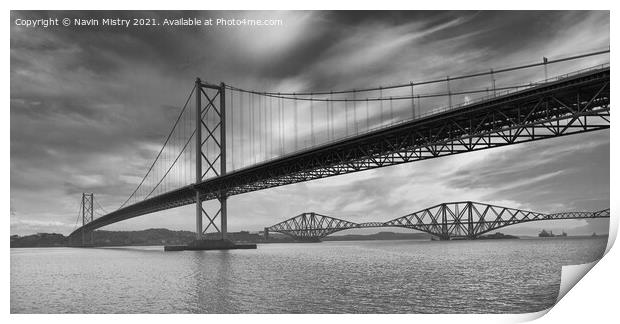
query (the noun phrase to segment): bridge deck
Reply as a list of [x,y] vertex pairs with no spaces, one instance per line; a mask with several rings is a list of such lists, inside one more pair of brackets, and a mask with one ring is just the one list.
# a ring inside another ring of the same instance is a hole
[[225,175],[208,179],[199,184],[186,186],[122,208],[101,217],[75,231],[71,235],[79,233],[83,230],[89,231],[120,221],[150,213],[194,203],[196,190],[200,191],[202,197],[206,200],[216,199],[222,195],[230,196],[295,183],[414,161],[536,140],[609,128],[609,91],[610,67],[604,67],[494,98],[449,110],[309,149],[231,172]]

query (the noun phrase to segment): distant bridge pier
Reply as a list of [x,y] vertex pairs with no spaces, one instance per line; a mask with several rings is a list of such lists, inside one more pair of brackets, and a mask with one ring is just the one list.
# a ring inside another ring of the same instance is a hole
[[219,199],[220,205],[220,238],[223,240],[227,238],[227,196],[223,196]]

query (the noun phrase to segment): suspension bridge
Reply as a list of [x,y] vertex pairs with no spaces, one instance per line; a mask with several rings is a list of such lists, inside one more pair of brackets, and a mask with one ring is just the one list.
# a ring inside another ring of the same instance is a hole
[[385,222],[377,222],[357,223],[315,213],[304,213],[264,229],[264,233],[266,240],[271,232],[278,232],[289,236],[297,241],[316,242],[327,236],[340,231],[351,229],[392,227],[412,229],[430,234],[442,240],[459,239],[474,239],[488,232],[511,225],[535,221],[606,218],[610,218],[610,210],[608,209],[593,212],[576,212],[542,213],[468,201],[460,202],[443,203]]
[[[606,129],[610,128],[610,66],[607,62],[609,49],[529,64],[436,79],[360,89],[298,92],[249,90],[223,83],[213,84],[197,79],[162,146],[135,189],[117,209],[95,218],[84,212],[82,224],[69,237],[82,237],[98,228],[135,217],[195,203],[196,240],[202,240],[208,231],[216,231],[223,240],[227,232],[227,198],[234,195],[317,179],[456,154]],[[592,58],[604,63],[584,68],[583,60]],[[218,202],[215,211],[205,207],[205,201]],[[548,77],[549,69],[562,71],[558,76]]]

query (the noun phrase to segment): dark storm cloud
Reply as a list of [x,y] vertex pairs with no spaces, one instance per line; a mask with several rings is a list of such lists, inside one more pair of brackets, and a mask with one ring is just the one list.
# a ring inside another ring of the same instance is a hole
[[[11,25],[11,184],[12,232],[21,234],[37,231],[69,232],[75,222],[75,205],[81,192],[93,191],[109,211],[119,206],[134,189],[163,141],[198,75],[211,82],[223,81],[241,87],[280,91],[347,89],[466,73],[539,60],[544,55],[563,55],[609,46],[609,12],[309,12],[14,12],[10,18],[83,17],[159,18],[213,17],[283,18],[284,27],[179,28],[117,28],[105,27],[29,29]],[[465,199],[490,201],[534,209],[597,208],[609,203],[609,133],[604,132],[445,158],[296,185],[235,197],[231,201],[231,229],[256,229],[309,209],[332,215],[370,221],[396,216],[448,200]],[[190,228],[192,219],[183,208],[115,225],[119,228],[169,227]],[[583,67],[599,62],[595,58]]]

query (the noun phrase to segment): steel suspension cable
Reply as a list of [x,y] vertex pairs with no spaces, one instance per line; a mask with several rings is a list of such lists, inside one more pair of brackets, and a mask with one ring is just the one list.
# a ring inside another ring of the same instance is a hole
[[344,103],[345,122],[345,135],[348,136],[349,134],[349,128],[348,107],[346,97]]
[[[381,122],[382,126],[384,122],[383,111],[383,100],[381,100],[380,103],[381,120]],[[384,89],[380,88],[379,91],[379,97],[382,98],[383,98],[382,90]]]
[[281,98],[280,97],[278,106],[279,110],[279,137],[280,155],[284,155],[284,147],[283,128],[284,121],[283,110],[283,103]]
[[99,208],[106,214],[108,214],[108,213],[101,205],[97,200],[93,199]]
[[258,96],[258,119],[257,123],[258,129],[258,135],[257,133],[258,139],[258,154],[260,157],[261,152],[263,151],[262,130],[261,131],[262,125],[262,119],[263,115],[262,110],[262,97]]
[[267,129],[268,124],[267,121],[268,114],[267,103],[267,97],[262,97],[263,101],[263,131],[262,138],[264,143],[263,146],[263,159],[266,159],[268,150],[267,148],[268,144]]
[[269,157],[271,157],[273,156],[273,152],[274,146],[273,144],[274,140],[273,127],[274,123],[273,122],[273,98],[270,97],[269,111],[270,117],[269,121],[270,135],[270,152]]
[[294,145],[295,143],[295,151],[299,150],[298,149],[298,109],[297,100],[294,100],[294,128],[295,140]]
[[334,106],[333,95],[334,94],[330,93],[330,118],[330,124],[331,138],[332,140],[335,138],[334,121]]
[[[270,95],[285,95],[308,96],[311,94],[317,95],[338,94],[343,94],[357,92],[365,92],[382,90],[387,90],[406,87],[445,82],[446,77],[435,79],[415,82],[411,82],[386,86],[361,89],[330,91],[295,92],[272,92],[249,90],[235,88],[237,91],[250,92],[257,94]],[[606,49],[568,57],[552,60],[548,60],[545,62],[532,63],[489,71],[479,72],[452,77],[450,77],[450,80],[457,80],[507,72],[541,66],[563,62],[573,60],[610,53],[610,49]]]
[[[166,177],[170,171],[176,163],[181,155],[180,153],[174,160],[173,164],[171,165],[157,184],[151,191],[144,199],[147,199],[158,187]],[[183,151],[191,141],[195,134],[195,130],[183,147]]]
[[[468,90],[457,92],[444,92],[425,94],[418,94],[414,96],[408,95],[404,96],[382,97],[382,93],[378,97],[370,98],[359,98],[355,99],[349,98],[338,98],[334,99],[326,98],[304,98],[283,96],[271,95],[264,95],[267,97],[279,98],[289,100],[303,101],[336,102],[343,102],[345,101],[350,102],[355,101],[360,102],[368,100],[371,101],[381,101],[379,102],[395,100],[410,100],[413,98],[421,98],[444,97],[457,95],[487,92],[488,88],[481,89]],[[496,90],[511,90],[537,86],[540,83],[529,82],[531,83],[524,83],[519,85],[515,85],[502,87],[497,87]],[[261,96],[265,94],[257,94]],[[383,108],[379,109],[383,111]]]
[[250,121],[251,139],[250,144],[251,142],[251,159],[253,164],[255,164],[256,163],[255,158],[255,135],[254,114],[254,96],[251,97],[250,106],[250,117],[251,117]]
[[170,139],[181,117],[185,111],[190,100],[195,91],[196,87],[193,87],[182,109],[166,139],[162,147],[145,175],[138,186],[127,199],[119,208],[119,209],[126,205],[126,204],[135,194],[144,182],[147,177],[150,173],[161,155]]
[[[166,177],[174,166],[178,160],[181,155],[182,152],[186,149],[188,145],[194,137],[196,133],[196,132],[195,128],[192,133],[188,139],[185,143],[181,151],[176,157],[173,162],[171,166],[169,167],[160,180],[150,192],[144,199],[146,199],[156,190]],[[207,115],[207,111],[205,111],[201,117],[201,119],[205,118]],[[191,145],[190,148],[191,150]]]
[[329,102],[326,102],[325,113],[325,117],[327,120],[327,122],[325,124],[325,131],[327,140],[331,139],[330,138],[330,133],[329,135],[330,130],[329,127]]
[[230,125],[231,139],[230,143],[231,153],[231,169],[233,170],[235,169],[234,148],[235,135],[234,128],[234,107],[233,103],[234,97],[234,91],[231,91],[230,94],[230,105],[229,103],[231,121]]
[[354,90],[353,95],[353,112],[354,126],[355,134],[358,134],[357,113],[357,107],[356,102],[358,101],[354,99],[356,99],[356,93]]
[[[310,111],[311,119],[310,117],[311,135],[311,145],[314,145],[315,141],[314,136],[314,114],[313,105],[313,101],[310,101]],[[311,97],[312,99],[312,94]]]
[[366,100],[366,130],[368,130],[370,128],[369,123],[370,118],[369,117],[369,102],[370,101]]
[[240,161],[241,159],[240,167],[244,167],[245,165],[245,155],[244,144],[246,140],[245,139],[245,128],[246,130],[245,124],[244,113],[243,94],[239,92],[239,102],[240,110],[239,108],[240,129]]
[[78,204],[78,209],[76,223],[74,226],[73,232],[74,231],[76,230],[79,223],[79,220],[81,215],[81,211],[82,207],[81,200],[79,200],[77,206]]

